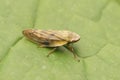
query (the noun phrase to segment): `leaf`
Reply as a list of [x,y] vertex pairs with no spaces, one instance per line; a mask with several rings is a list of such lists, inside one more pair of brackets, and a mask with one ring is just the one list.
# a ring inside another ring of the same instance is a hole
[[[119,37],[120,31],[120,5],[119,0],[62,0],[40,0],[42,1],[36,0],[16,0],[18,1],[12,0],[1,0],[0,7],[0,27],[1,25],[0,34],[0,40],[1,44],[0,49],[0,80],[57,80],[119,80],[120,68],[120,35]],[[43,48],[38,48],[38,45],[32,43],[22,36],[22,31],[27,28],[42,29],[70,30],[77,33],[81,35],[81,40],[73,45],[77,53],[80,57],[80,62],[74,61],[72,53],[63,47],[61,47],[57,50],[48,58],[46,56],[51,49]]]

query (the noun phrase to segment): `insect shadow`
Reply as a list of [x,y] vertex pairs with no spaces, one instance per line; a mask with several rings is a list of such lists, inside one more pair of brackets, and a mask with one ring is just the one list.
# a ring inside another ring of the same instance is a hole
[[[78,61],[79,62],[81,60],[78,59],[79,55],[77,54],[77,50],[74,46],[74,49],[72,44],[72,46],[70,45],[65,45],[62,47],[64,47],[69,51],[74,55],[74,59]],[[54,48],[48,47],[48,49],[53,49],[48,53],[47,57],[48,57],[56,51],[60,53],[62,52],[60,51],[64,51],[64,48],[61,47],[63,46],[58,46],[60,47],[52,47]]]
[[[58,52],[58,55],[60,53],[60,54],[63,54],[63,52],[65,52],[64,47],[63,46],[59,46],[59,47],[47,47],[47,49],[49,49],[50,51],[49,51],[49,54],[50,52],[53,54],[54,54],[54,52]],[[52,51],[53,49],[56,48],[54,51]],[[51,51],[52,51],[52,52]]]

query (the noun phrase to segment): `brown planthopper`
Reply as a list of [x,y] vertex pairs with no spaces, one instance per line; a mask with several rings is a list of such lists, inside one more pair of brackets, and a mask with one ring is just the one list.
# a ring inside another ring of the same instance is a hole
[[78,57],[76,53],[74,53],[74,49],[73,48],[70,44],[76,42],[80,40],[80,36],[77,34],[73,32],[65,30],[46,30],[32,29],[25,29],[27,30],[23,30],[23,35],[33,42],[36,43],[41,47],[52,47],[53,48],[49,53],[47,56],[48,58],[51,53],[52,55],[52,51],[53,53],[56,49],[57,48],[60,46],[63,46],[69,50],[73,53],[74,57],[77,61],[81,61],[78,59]]

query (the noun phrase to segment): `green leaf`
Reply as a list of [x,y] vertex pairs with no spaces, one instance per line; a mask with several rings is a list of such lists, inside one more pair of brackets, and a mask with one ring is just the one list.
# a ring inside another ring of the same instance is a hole
[[[120,35],[120,0],[39,0],[1,0],[0,3],[0,40],[1,44],[0,49],[0,80],[119,80],[120,78],[119,73],[120,75]],[[27,40],[22,34],[23,29],[29,29],[27,28],[42,29],[69,30],[77,33],[81,36],[81,40],[73,45],[77,54],[80,56],[80,62],[74,61],[72,53],[63,47],[61,47],[57,50],[48,58],[46,56],[51,49],[44,48],[40,48],[35,44]]]

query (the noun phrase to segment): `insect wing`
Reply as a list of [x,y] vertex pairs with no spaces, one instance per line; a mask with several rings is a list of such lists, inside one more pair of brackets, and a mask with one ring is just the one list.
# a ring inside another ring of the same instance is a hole
[[[60,46],[64,45],[68,43],[67,41],[63,36],[63,35],[61,31],[49,30],[45,30],[47,31],[37,31],[41,33],[39,34],[42,34],[41,38],[44,39],[45,39],[43,43],[43,45],[46,45],[46,47],[53,47]],[[46,44],[47,43],[49,44]]]
[[54,47],[61,46],[68,43],[66,39],[63,37],[62,38],[63,35],[61,31],[49,30],[34,30],[31,36],[34,42],[38,42],[37,43],[41,45],[39,46],[48,47]]

